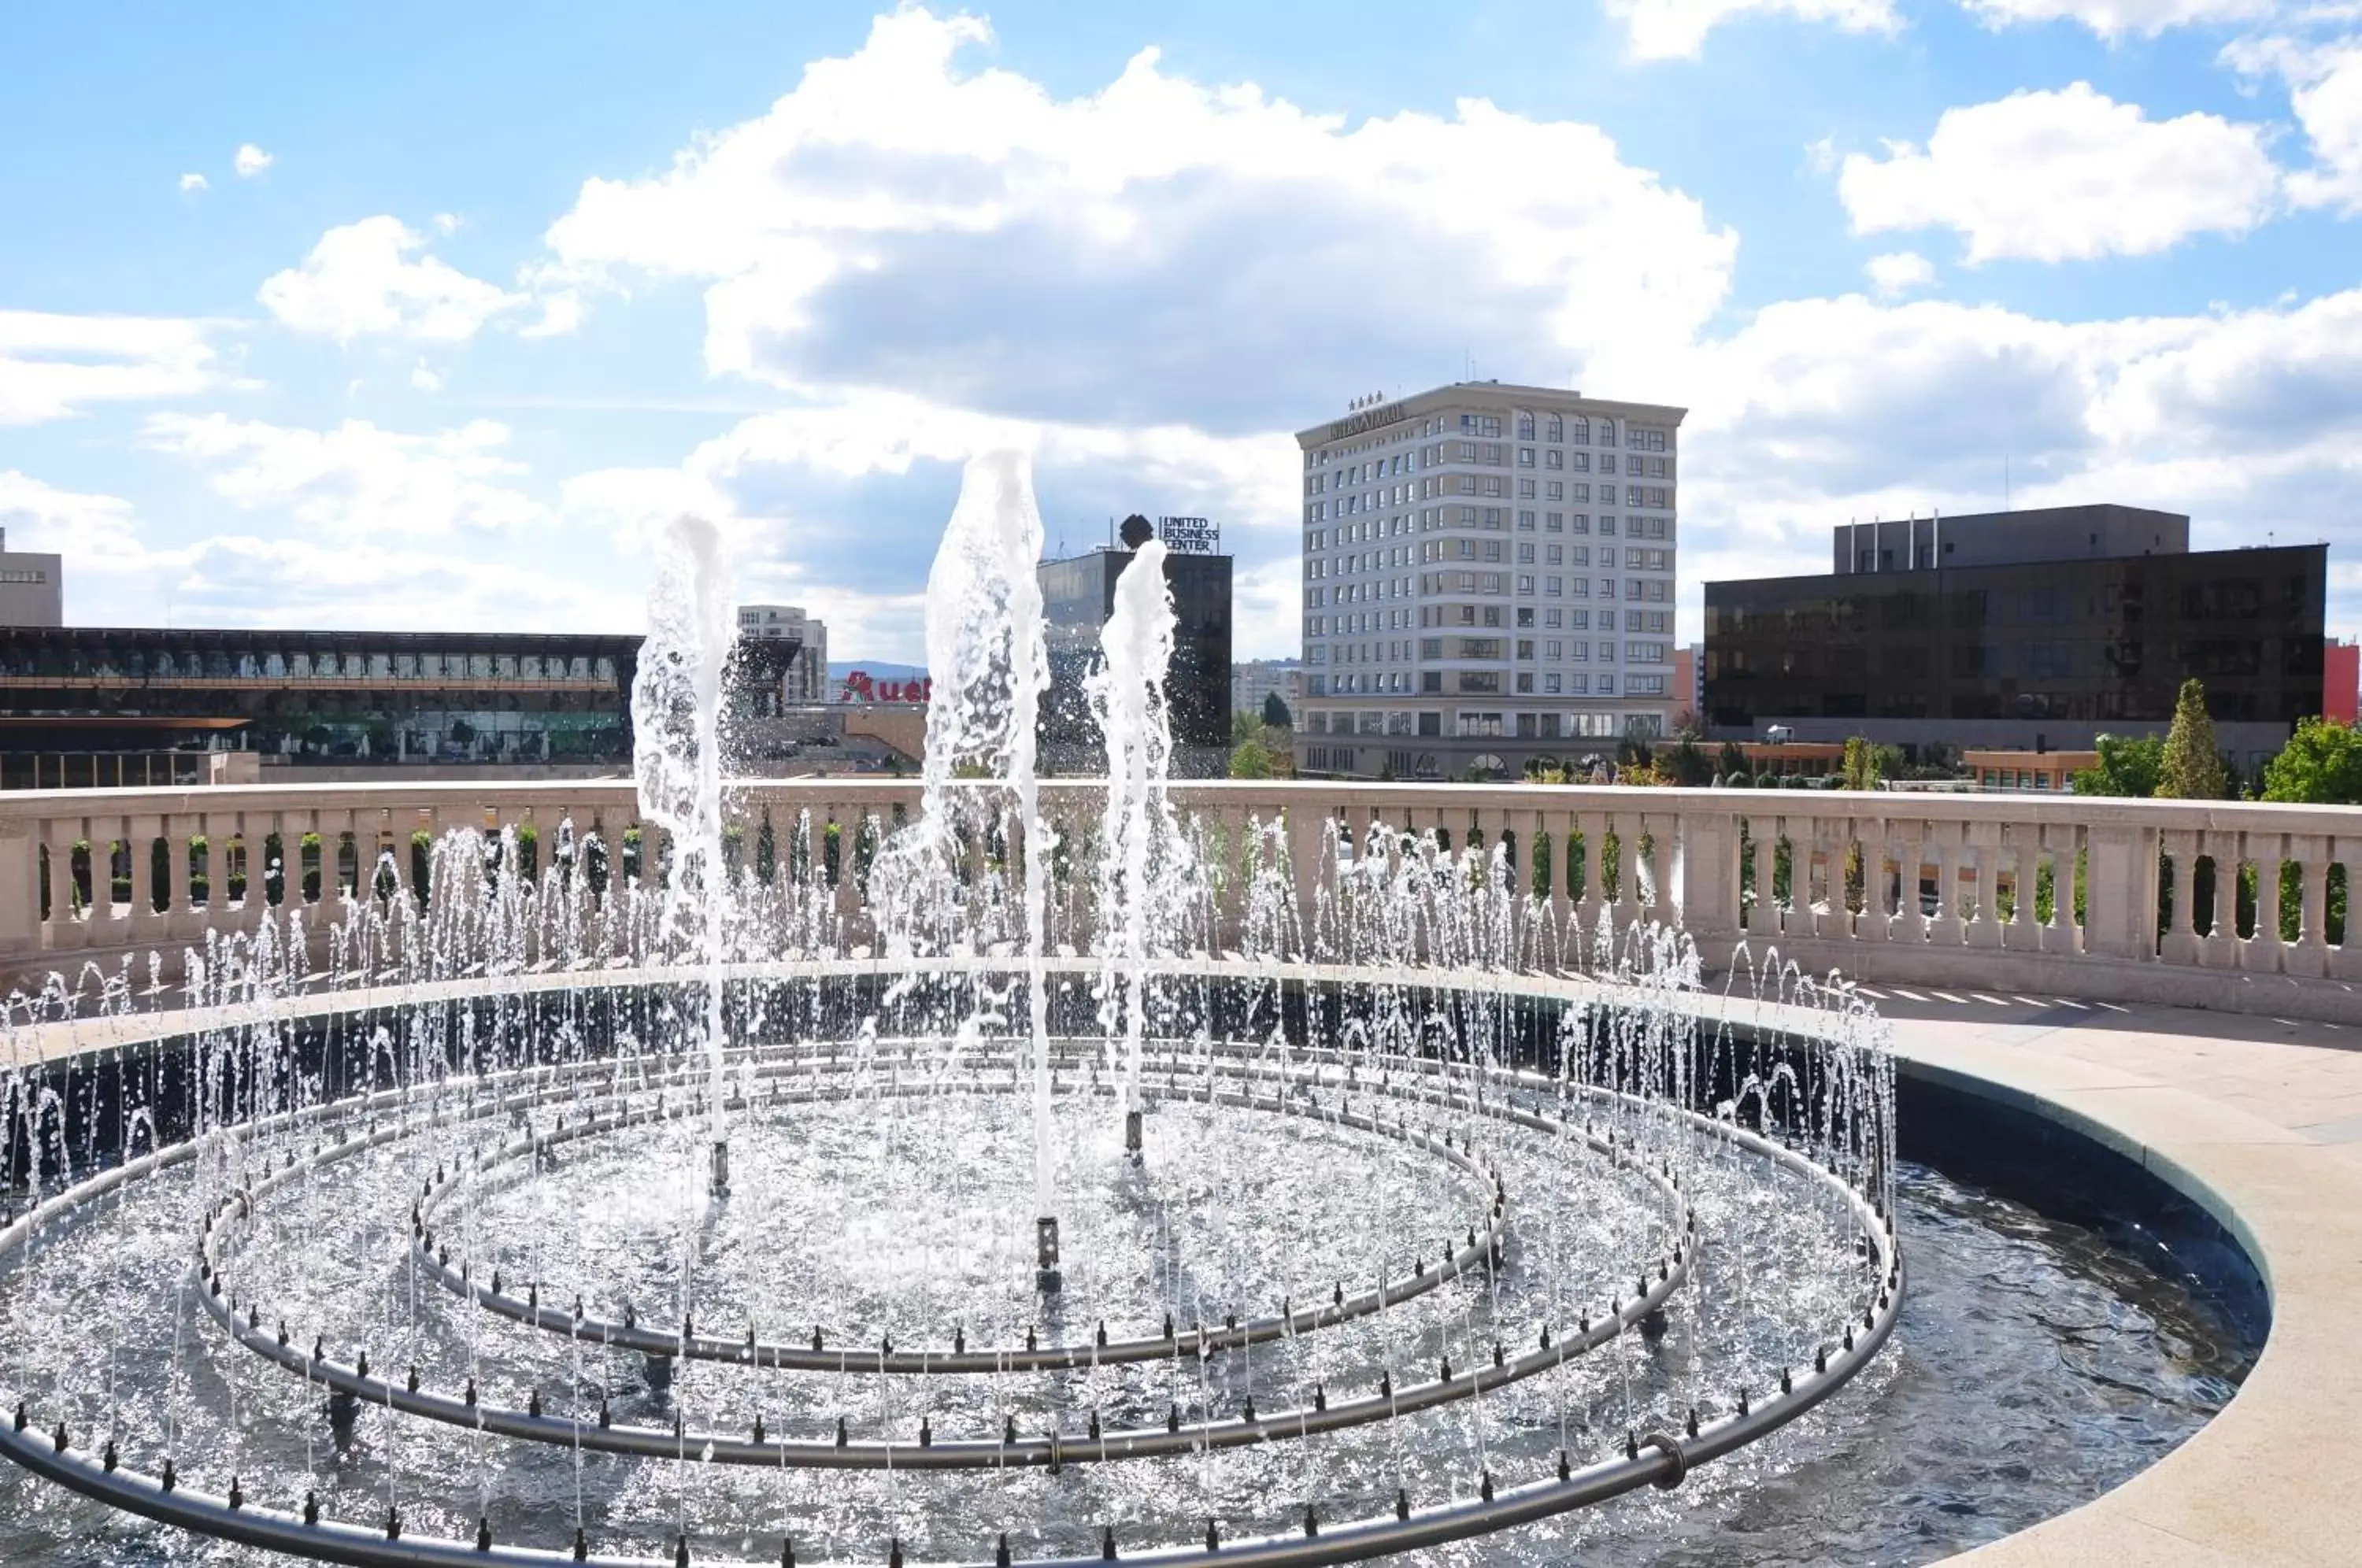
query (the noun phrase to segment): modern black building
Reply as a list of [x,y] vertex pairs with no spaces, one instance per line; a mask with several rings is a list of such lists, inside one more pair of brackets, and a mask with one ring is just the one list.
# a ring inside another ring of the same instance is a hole
[[2185,678],[2202,679],[2221,744],[2246,767],[2279,749],[2299,719],[2323,712],[2325,545],[2189,553],[2186,517],[2120,507],[2077,507],[1838,528],[1834,574],[1708,583],[1705,588],[1705,717],[1713,738],[1761,738],[1770,726],[1786,726],[1797,740],[1841,740],[1856,734],[1912,748],[2088,749],[2098,734],[2163,732]]
[[1165,686],[1177,774],[1206,777],[1226,771],[1231,719],[1232,558],[1218,553],[1218,538],[1201,519],[1167,517],[1157,529],[1137,513],[1122,525],[1123,547],[1040,563],[1037,577],[1043,592],[1051,688],[1044,703],[1039,737],[1044,764],[1060,771],[1097,771],[1104,767],[1104,746],[1086,693],[1085,680],[1101,664],[1101,629],[1113,611],[1116,583],[1135,559],[1138,547],[1161,532],[1167,548],[1164,569],[1175,613],[1175,650]]

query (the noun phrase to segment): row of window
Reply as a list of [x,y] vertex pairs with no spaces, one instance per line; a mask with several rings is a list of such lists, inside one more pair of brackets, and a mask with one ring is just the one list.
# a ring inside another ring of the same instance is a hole
[[[1612,601],[1618,597],[1617,579],[1542,574],[1461,570],[1421,573],[1415,592],[1423,599],[1457,593],[1499,597],[1512,592],[1520,597],[1594,599],[1593,584],[1596,581],[1598,600]],[[1341,584],[1333,591],[1318,585],[1304,590],[1304,607],[1307,611],[1413,596],[1410,579],[1389,579],[1379,581]],[[1622,598],[1634,602],[1665,603],[1672,600],[1672,580],[1664,578],[1622,580]]]
[[[1341,525],[1333,529],[1309,528],[1304,544],[1309,558],[1319,551],[1409,535],[1412,531],[1408,515]],[[1486,532],[1507,532],[1507,509],[1461,506],[1429,510],[1419,513],[1418,532],[1424,534],[1467,528]],[[1590,514],[1551,512],[1543,514],[1540,532],[1590,535],[1594,527]],[[1671,537],[1672,522],[1665,517],[1632,517],[1624,520],[1623,537],[1665,540]],[[1516,532],[1538,532],[1536,512],[1521,509],[1516,512]],[[1618,537],[1618,519],[1612,514],[1597,518],[1599,536]]]
[[[1496,596],[1508,592],[1520,596],[1592,598],[1595,579],[1520,573],[1477,572],[1462,570],[1421,574],[1419,592],[1423,598],[1461,592]],[[1668,579],[1622,579],[1622,597],[1634,602],[1669,602],[1672,585]],[[1613,601],[1617,597],[1617,579],[1596,579],[1598,599]]]
[[[1520,410],[1507,420],[1498,414],[1462,413],[1455,416],[1431,416],[1420,421],[1417,429],[1397,431],[1378,441],[1365,441],[1348,447],[1329,447],[1306,453],[1307,469],[1327,465],[1334,459],[1407,438],[1430,439],[1452,434],[1463,439],[1498,440],[1514,429],[1515,439],[1523,442],[1546,442],[1555,445],[1594,445],[1608,448],[1617,445],[1617,428],[1613,419],[1603,417],[1595,422],[1586,415],[1538,414]],[[1662,453],[1671,449],[1671,431],[1665,426],[1627,423],[1624,444],[1633,451]]]
[[[1591,453],[1578,451],[1565,454],[1556,449],[1462,441],[1448,444],[1440,443],[1408,452],[1348,464],[1330,473],[1309,472],[1303,491],[1307,498],[1372,484],[1385,479],[1453,466],[1470,466],[1592,473],[1595,469]],[[1671,479],[1675,477],[1670,458],[1634,456],[1623,458],[1620,471],[1634,478]],[[1613,477],[1620,470],[1615,453],[1601,453],[1597,458],[1596,472]]]
[[[1310,734],[1441,735],[1448,733],[1460,737],[1489,737],[1514,734],[1528,738],[1557,738],[1621,734],[1635,715],[1604,712],[1455,711],[1448,714],[1437,710],[1364,709],[1337,712],[1313,711],[1307,715],[1306,731]],[[1614,696],[1613,690],[1604,687],[1589,693],[1577,689],[1566,695]],[[1643,695],[1628,690],[1627,696]]]
[[233,653],[220,650],[149,651],[136,649],[99,654],[29,647],[0,654],[0,675],[134,679],[324,679],[614,680],[613,657],[552,655],[323,652]]
[[[1308,616],[1304,624],[1307,640],[1407,629],[1412,624],[1407,611],[1396,610]],[[1518,607],[1514,624],[1520,630],[1535,629],[1588,631],[1594,627],[1593,610]],[[1421,607],[1418,624],[1421,627],[1442,627],[1449,624],[1479,624],[1474,619],[1455,623],[1448,619],[1447,612],[1483,610],[1485,626],[1503,626],[1501,606],[1444,605]],[[1628,609],[1621,612],[1624,631],[1664,635],[1671,632],[1671,612]],[[1595,613],[1598,631],[1617,630],[1618,611],[1604,607]],[[1316,642],[1312,646],[1311,662],[1324,662],[1324,651]]]
[[[1303,521],[1307,525],[1374,514],[1424,501],[1439,500],[1450,496],[1584,504],[1618,504],[1617,486],[1605,481],[1595,487],[1587,482],[1518,479],[1513,481],[1500,477],[1463,475],[1434,480],[1306,503]],[[1675,505],[1674,490],[1667,485],[1626,485],[1621,492],[1623,506],[1671,511]]]
[[[1407,663],[1410,657],[1409,641],[1316,645],[1308,649],[1308,663],[1314,666]],[[1458,660],[1500,661],[1506,657],[1503,639],[1487,637],[1430,638],[1419,639],[1419,658],[1429,661]],[[1515,639],[1516,660],[1529,664],[1539,658],[1551,662],[1591,662],[1595,645],[1590,639]],[[1637,640],[1619,645],[1625,663],[1659,666],[1669,661],[1669,644]],[[1600,662],[1617,662],[1619,647],[1616,641],[1603,638],[1595,644]]]

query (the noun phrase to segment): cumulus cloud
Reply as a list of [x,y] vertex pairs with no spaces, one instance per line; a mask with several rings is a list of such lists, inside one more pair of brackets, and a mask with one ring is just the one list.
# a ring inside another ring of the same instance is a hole
[[192,171],[182,173],[178,180],[178,188],[184,193],[200,193],[209,189],[209,182],[204,174]]
[[511,433],[502,424],[480,420],[430,435],[388,431],[366,420],[349,420],[324,431],[212,415],[157,414],[145,423],[144,440],[152,447],[186,458],[204,470],[211,490],[242,508],[279,510],[307,529],[343,541],[383,541],[503,532],[547,521],[547,508],[519,486],[526,467],[502,452]]
[[[2245,311],[2067,323],[2001,308],[1931,301],[1883,305],[1863,296],[1783,302],[1667,363],[1617,367],[1617,384],[1643,398],[1690,388],[1695,404],[1683,429],[1684,575],[1692,580],[1822,569],[1830,526],[1854,516],[1992,509],[2002,504],[2005,462],[2019,506],[2111,500],[2191,513],[2198,547],[2228,547],[2262,537],[2330,537],[2341,549],[2360,544],[2344,502],[2362,477],[2362,289],[2295,304]],[[2332,623],[2362,618],[2362,588],[2333,590]]]
[[2154,253],[2197,234],[2242,235],[2269,217],[2279,200],[2279,172],[2266,150],[2264,129],[2195,112],[2160,122],[2079,82],[2062,91],[2021,92],[1998,101],[1945,111],[1926,148],[1889,142],[1884,157],[1849,154],[1838,172],[1838,193],[1858,234],[1948,226],[1966,237],[1970,263],[2011,257],[2052,261]]
[[1965,7],[1989,28],[2060,21],[2079,23],[2102,39],[2114,41],[2129,35],[2154,38],[2173,28],[2250,20],[2271,14],[2275,0],[1962,0]]
[[238,148],[234,155],[233,165],[235,171],[240,178],[252,179],[268,170],[275,161],[275,157],[254,143],[245,143]]
[[1893,297],[1932,284],[1936,277],[1935,267],[1926,257],[1914,251],[1886,253],[1872,257],[1865,263],[1864,271],[1877,292],[1883,296]]
[[108,495],[64,491],[14,469],[0,470],[0,530],[5,530],[11,551],[73,555],[77,572],[86,561],[99,562],[138,551],[132,506],[128,502]]
[[621,572],[567,574],[537,563],[488,558],[414,546],[399,537],[345,542],[231,534],[208,538],[160,555],[170,570],[174,613],[185,624],[404,630],[540,632],[631,631],[644,622],[643,596]]
[[363,336],[395,336],[427,341],[458,342],[472,337],[488,321],[525,303],[524,296],[465,274],[425,251],[427,240],[391,215],[378,215],[326,231],[299,268],[282,271],[265,281],[257,297],[276,317],[295,330],[348,342]]
[[147,402],[188,395],[216,386],[221,379],[208,335],[211,324],[179,318],[83,315],[0,310],[0,425],[36,423],[83,413],[93,404],[113,402]]
[[[2362,32],[2310,39],[2279,35],[2240,39],[2224,50],[2226,60],[2250,78],[2273,73],[2289,87],[2291,109],[2306,135],[2313,167],[2291,172],[2287,181],[2289,197],[2300,206],[2333,208],[2348,216],[2362,215]],[[2350,24],[2362,14],[2348,10],[2343,18]]]
[[1708,32],[1725,22],[1751,14],[1785,16],[1800,21],[1832,24],[1844,31],[1893,33],[1901,27],[1890,0],[1608,0],[1607,13],[1625,21],[1631,54],[1640,59],[1698,58]]
[[1065,99],[1004,69],[967,70],[966,55],[990,37],[982,20],[907,9],[879,18],[857,52],[809,65],[797,87],[759,116],[701,139],[653,178],[590,181],[546,236],[557,266],[583,280],[646,275],[690,280],[706,288],[708,368],[789,388],[897,388],[942,404],[1029,417],[1262,428],[1335,403],[1340,387],[1440,377],[1469,351],[1500,373],[1560,381],[1592,354],[1617,342],[1682,342],[1713,314],[1727,292],[1737,240],[1588,124],[1533,119],[1467,99],[1448,117],[1408,113],[1351,123],[1272,97],[1250,83],[1210,87],[1166,71],[1149,49],[1103,89]]
[[414,366],[409,375],[410,385],[415,390],[429,393],[440,392],[444,384],[442,377],[422,358]]

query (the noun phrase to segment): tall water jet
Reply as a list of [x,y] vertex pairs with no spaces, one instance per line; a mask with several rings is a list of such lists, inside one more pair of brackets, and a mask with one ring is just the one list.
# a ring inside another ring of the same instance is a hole
[[[934,695],[930,702],[921,820],[889,843],[872,881],[881,936],[890,955],[908,957],[953,946],[968,925],[945,895],[945,875],[962,853],[962,832],[992,832],[999,802],[963,812],[975,792],[954,789],[963,773],[999,778],[1014,794],[1014,824],[1022,858],[1028,1061],[1031,1076],[1041,1284],[1055,1289],[1056,1225],[1050,1128],[1051,1095],[1044,960],[1048,872],[1055,836],[1039,816],[1035,729],[1049,677],[1037,568],[1043,536],[1027,456],[1018,451],[978,454],[966,464],[960,495],[930,573],[926,596],[926,648]],[[1005,838],[1011,823],[1002,815],[997,824]]]
[[1098,893],[1102,1025],[1112,1051],[1120,1036],[1118,1067],[1128,1151],[1138,1155],[1141,1067],[1146,1027],[1145,966],[1165,924],[1158,904],[1187,885],[1186,853],[1171,818],[1166,792],[1172,745],[1164,685],[1175,646],[1175,614],[1162,542],[1139,542],[1131,562],[1116,581],[1113,608],[1102,632],[1103,662],[1087,686],[1107,755],[1107,789]]
[[[713,1186],[718,1195],[727,1185],[723,966],[728,910],[722,804],[723,687],[736,636],[729,570],[718,528],[706,519],[682,514],[667,526],[648,598],[648,631],[635,671],[632,694],[635,780],[643,823],[662,831],[672,858],[660,905],[660,933],[665,942],[687,941],[704,968],[702,1042],[708,1073]],[[658,846],[643,839],[642,857],[658,853]]]

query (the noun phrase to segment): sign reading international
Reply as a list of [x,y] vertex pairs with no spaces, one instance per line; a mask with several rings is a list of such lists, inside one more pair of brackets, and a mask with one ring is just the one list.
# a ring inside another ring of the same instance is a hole
[[1164,515],[1158,519],[1159,536],[1171,552],[1194,554],[1215,554],[1219,551],[1220,528],[1205,517]]

